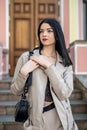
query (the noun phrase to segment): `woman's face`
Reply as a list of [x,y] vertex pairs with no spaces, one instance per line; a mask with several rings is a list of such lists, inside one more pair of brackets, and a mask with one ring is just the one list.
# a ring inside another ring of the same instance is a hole
[[44,46],[55,45],[55,39],[54,32],[51,26],[47,23],[43,23],[40,28],[40,40],[41,42]]

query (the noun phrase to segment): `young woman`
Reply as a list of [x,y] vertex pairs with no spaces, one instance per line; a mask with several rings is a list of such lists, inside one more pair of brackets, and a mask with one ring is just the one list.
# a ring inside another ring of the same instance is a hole
[[11,87],[12,92],[17,95],[21,95],[22,94],[24,85],[28,76],[30,72],[33,72],[32,80],[32,84],[29,90],[28,94],[28,98],[30,105],[31,109],[30,110],[30,114],[29,118],[24,124],[24,129],[27,130],[78,130],[77,126],[73,118],[70,105],[69,98],[73,90],[73,78],[72,63],[67,52],[65,44],[64,36],[60,25],[55,19],[47,18],[43,20],[42,20],[40,24],[39,23],[38,31],[39,47],[32,52],[34,52],[33,56],[31,56],[29,61],[28,58],[29,52],[26,52],[22,54],[17,63],[14,76]]

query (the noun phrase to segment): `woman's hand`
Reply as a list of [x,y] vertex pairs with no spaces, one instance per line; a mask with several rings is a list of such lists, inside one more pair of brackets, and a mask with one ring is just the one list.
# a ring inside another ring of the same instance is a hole
[[45,68],[48,68],[50,65],[55,64],[56,60],[56,58],[46,56],[42,55],[37,55],[39,56],[32,56],[29,58],[33,61],[38,63],[36,64],[38,64]]
[[32,60],[29,60],[28,62],[23,65],[20,71],[21,74],[25,76],[27,76],[27,74],[31,72],[40,66],[39,65],[37,62],[36,62]]

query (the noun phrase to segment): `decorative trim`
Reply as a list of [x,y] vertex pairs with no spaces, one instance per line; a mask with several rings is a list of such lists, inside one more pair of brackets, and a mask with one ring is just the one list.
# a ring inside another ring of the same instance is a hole
[[75,53],[74,51],[75,55],[75,74],[80,75],[82,74],[87,75],[87,72],[79,72],[77,71],[78,63],[77,65],[78,57],[77,55],[78,53],[77,49],[78,50],[77,48],[79,47],[83,47],[86,46],[87,48],[87,44],[82,43],[84,44],[79,43],[81,44],[76,44],[75,47]]
[[6,48],[9,48],[9,2],[10,4],[9,0],[6,0]]
[[75,72],[77,75],[77,46],[75,46],[74,49],[75,61]]
[[9,8],[10,0],[5,0],[6,8],[6,48],[3,48],[3,54],[6,54],[6,62],[5,60],[6,64],[6,71],[4,72],[3,70],[3,74],[8,74],[9,72],[8,67],[9,61],[9,57],[8,53],[9,49]]
[[73,74],[74,73],[76,75],[87,75],[87,72],[79,72],[77,71],[78,65],[77,60],[78,62],[78,54],[77,56],[78,52],[78,47],[87,47],[87,41],[83,41],[82,43],[82,40],[80,41],[73,42],[73,43],[70,47],[69,49],[73,48],[74,50],[74,68],[75,66]]

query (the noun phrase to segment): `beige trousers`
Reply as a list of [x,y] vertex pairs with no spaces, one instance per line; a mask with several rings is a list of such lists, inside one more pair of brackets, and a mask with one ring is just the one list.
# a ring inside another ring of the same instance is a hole
[[61,123],[55,108],[52,109],[48,111],[43,113],[43,130],[63,130]]

